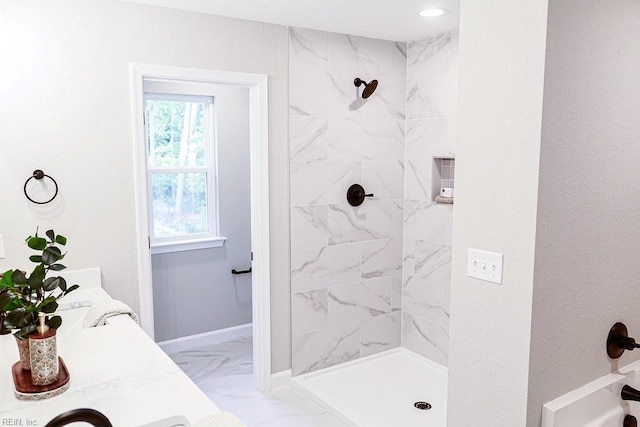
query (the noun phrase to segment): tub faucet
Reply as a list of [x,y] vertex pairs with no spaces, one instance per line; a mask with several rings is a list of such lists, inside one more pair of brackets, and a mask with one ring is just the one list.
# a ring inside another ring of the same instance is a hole
[[640,401],[640,391],[630,386],[625,384],[622,388],[621,393],[620,395],[623,400],[627,400]]
[[71,410],[57,416],[46,424],[45,427],[61,427],[74,422],[85,422],[97,427],[113,427],[107,417],[103,414],[93,409],[83,408],[79,409]]

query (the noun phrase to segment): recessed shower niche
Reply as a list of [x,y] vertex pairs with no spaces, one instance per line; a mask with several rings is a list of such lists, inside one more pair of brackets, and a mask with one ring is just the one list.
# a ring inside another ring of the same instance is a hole
[[455,157],[433,157],[432,178],[432,200],[439,204],[453,204],[454,198],[455,165]]

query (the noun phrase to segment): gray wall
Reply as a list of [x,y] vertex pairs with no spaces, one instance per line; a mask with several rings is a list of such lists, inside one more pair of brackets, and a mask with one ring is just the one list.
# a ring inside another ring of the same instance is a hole
[[640,334],[640,245],[640,172],[640,43],[640,5],[637,1],[551,0],[549,6],[537,224],[527,426],[539,426],[542,404],[640,358],[639,352],[628,352],[616,362],[609,360],[604,350],[604,341],[611,326],[617,321],[625,321],[632,335]]
[[251,322],[251,275],[231,275],[231,269],[244,270],[251,266],[251,241],[249,139],[249,100],[248,89],[230,86],[219,86],[214,89],[216,120],[217,169],[220,235],[227,238],[222,247],[152,255],[154,305],[155,341],[163,341],[244,324]]
[[[269,78],[269,111],[271,224],[271,253],[272,371],[277,372],[290,368],[289,282],[288,137],[287,84],[287,31],[285,27],[109,0],[26,0],[18,2],[1,1],[0,51],[4,54],[0,71],[0,199],[12,209],[0,209],[0,232],[3,236],[8,258],[0,261],[0,270],[29,265],[24,238],[38,226],[55,228],[69,237],[67,265],[73,269],[101,266],[106,291],[138,309],[135,227],[131,89],[130,63],[141,63],[267,74]],[[58,180],[61,192],[55,203],[44,206],[29,205],[22,193],[24,182],[35,168],[41,168]]]

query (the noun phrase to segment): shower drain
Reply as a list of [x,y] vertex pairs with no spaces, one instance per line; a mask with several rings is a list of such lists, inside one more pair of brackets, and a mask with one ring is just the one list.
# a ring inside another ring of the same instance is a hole
[[432,405],[426,402],[420,401],[414,403],[414,407],[421,410],[428,410],[432,408]]

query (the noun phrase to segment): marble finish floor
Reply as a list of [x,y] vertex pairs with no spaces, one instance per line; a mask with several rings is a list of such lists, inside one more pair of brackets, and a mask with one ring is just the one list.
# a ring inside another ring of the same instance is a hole
[[266,395],[254,389],[253,380],[252,337],[242,337],[237,339],[225,342],[197,347],[168,355],[221,410],[231,412],[249,427],[341,427],[347,425],[292,387],[288,386],[273,390]]

